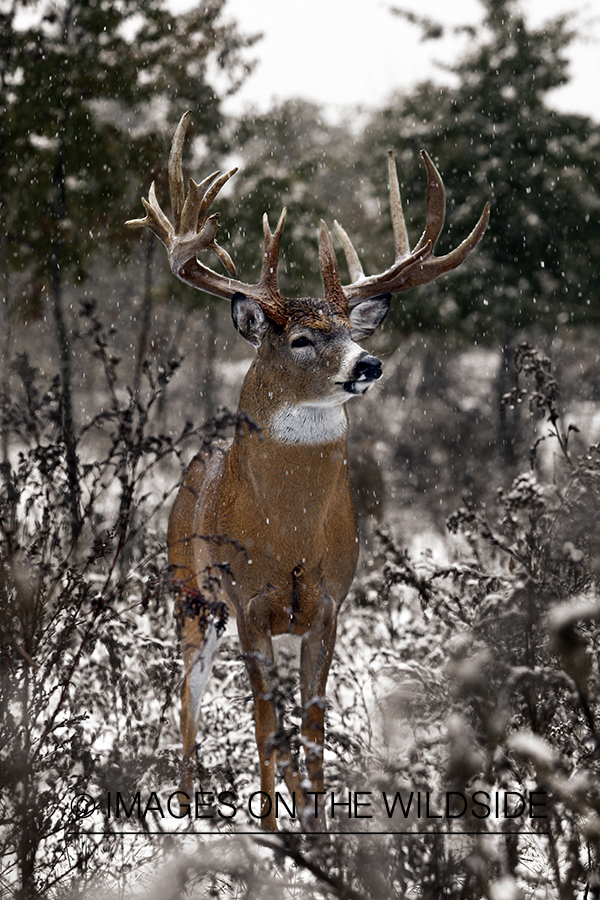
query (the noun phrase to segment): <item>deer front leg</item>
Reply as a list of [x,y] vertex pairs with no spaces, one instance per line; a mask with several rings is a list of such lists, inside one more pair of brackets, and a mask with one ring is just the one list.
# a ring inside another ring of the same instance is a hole
[[251,600],[244,615],[238,613],[237,621],[239,638],[252,691],[254,703],[255,734],[258,752],[264,817],[261,821],[263,827],[268,830],[277,831],[275,810],[275,766],[280,768],[288,790],[302,811],[306,804],[301,778],[289,746],[283,745],[279,738],[282,730],[277,703],[278,687],[270,627],[272,591],[267,590],[262,592]]
[[[222,621],[209,610],[199,591],[188,591],[176,594],[175,608],[184,667],[184,676],[181,689],[181,727],[183,746],[183,757],[179,790],[192,797],[194,785],[196,739],[201,713],[201,700],[211,671],[213,657],[219,635],[224,626],[224,616]],[[181,798],[182,810],[186,799]]]
[[276,759],[275,738],[278,728],[278,723],[274,692],[274,661],[272,641],[267,622],[262,623],[256,618],[257,604],[253,601],[249,610],[250,614],[245,622],[238,614],[238,633],[253,696],[254,709],[255,734],[259,757],[260,779],[262,796],[261,813],[266,813],[261,820],[262,825],[266,830],[277,831],[275,812],[275,773]]
[[324,739],[324,726],[326,699],[326,684],[333,655],[336,631],[336,609],[330,598],[325,593],[320,618],[313,622],[310,629],[302,638],[300,668],[300,680],[302,711],[302,732],[306,761],[307,779],[310,784],[308,790],[314,792],[317,799],[316,809],[319,814],[315,817],[315,805],[309,804],[304,812],[304,824],[306,828],[317,831],[324,830],[326,826],[323,798],[319,793],[324,791],[323,757]]

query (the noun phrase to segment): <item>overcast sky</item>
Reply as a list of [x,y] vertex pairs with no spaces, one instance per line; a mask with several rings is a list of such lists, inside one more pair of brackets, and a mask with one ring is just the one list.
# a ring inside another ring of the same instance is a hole
[[[273,99],[299,96],[325,103],[334,113],[349,105],[379,105],[392,90],[406,88],[427,77],[447,80],[449,76],[435,67],[435,61],[455,62],[466,47],[464,36],[421,43],[419,29],[390,14],[388,0],[227,0],[225,15],[236,20],[246,33],[262,32],[264,37],[252,50],[259,63],[238,95],[228,101],[226,111],[238,112],[250,103],[266,108]],[[591,115],[600,121],[600,11],[596,0],[585,0],[580,5],[576,20],[587,40],[578,41],[571,48],[572,83],[554,94],[552,101],[557,108]],[[477,0],[419,0],[417,7],[404,0],[395,0],[395,4],[450,25],[476,23],[481,19],[482,6]],[[537,27],[549,18],[576,8],[573,0],[523,0],[523,7],[531,24]]]

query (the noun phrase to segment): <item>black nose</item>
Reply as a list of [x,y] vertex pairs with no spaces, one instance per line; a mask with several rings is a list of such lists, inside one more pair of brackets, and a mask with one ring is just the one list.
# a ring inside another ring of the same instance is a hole
[[363,380],[373,381],[379,379],[382,374],[382,365],[380,360],[374,356],[366,355],[355,364],[353,377],[355,381],[365,381]]

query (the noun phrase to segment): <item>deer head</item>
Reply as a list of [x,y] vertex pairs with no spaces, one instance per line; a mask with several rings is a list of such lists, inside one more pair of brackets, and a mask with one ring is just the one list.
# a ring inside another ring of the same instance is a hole
[[[391,150],[388,156],[391,214],[395,248],[394,265],[378,275],[365,276],[360,260],[345,230],[335,221],[335,227],[343,247],[352,282],[343,286],[329,231],[322,220],[320,228],[319,257],[324,289],[324,299],[292,299],[281,296],[277,276],[279,250],[286,217],[285,207],[272,233],[266,213],[263,218],[264,251],[261,275],[257,284],[240,282],[230,256],[217,242],[218,214],[209,211],[222,186],[238,171],[215,172],[198,184],[192,179],[186,195],[184,185],[181,156],[190,112],[185,112],[174,135],[168,166],[173,219],[171,223],[157,201],[154,183],[145,201],[146,217],[127,222],[130,227],[149,227],[166,246],[172,272],[187,284],[232,302],[232,316],[238,332],[258,349],[257,365],[262,364],[262,402],[270,408],[280,439],[296,440],[299,434],[322,436],[319,428],[307,430],[307,423],[317,419],[329,422],[333,432],[341,428],[343,416],[331,410],[344,404],[351,396],[364,393],[381,375],[381,363],[362,349],[357,342],[372,334],[386,316],[392,295],[426,283],[459,266],[482,238],[489,219],[489,203],[471,234],[458,247],[445,256],[436,257],[432,251],[444,225],[445,195],[442,179],[426,151],[421,151],[428,177],[426,227],[415,248],[411,251],[404,219],[396,167]],[[217,273],[198,260],[198,253],[212,250],[227,271],[227,275]],[[254,395],[254,401],[243,407],[265,424]],[[264,385],[264,373],[271,373],[274,383]]]
[[[256,285],[237,281],[235,267],[228,253],[217,243],[218,213],[208,214],[221,188],[237,172],[236,167],[225,173],[215,172],[198,184],[192,179],[186,195],[182,169],[182,153],[189,115],[187,111],[182,117],[174,136],[169,161],[169,179],[173,216],[172,224],[159,206],[153,183],[147,201],[142,199],[147,213],[144,218],[127,221],[129,227],[149,227],[165,245],[173,273],[189,285],[228,300],[241,295],[251,302],[244,304],[237,298],[238,314],[234,320],[241,333],[256,346],[260,345],[269,321],[282,329],[289,329],[292,323],[306,321],[309,328],[317,327],[325,307],[315,314],[313,301],[283,298],[279,290],[277,275],[280,244],[287,212],[284,207],[274,233],[270,227],[267,215],[263,217],[264,251],[261,275]],[[425,230],[414,249],[410,248],[402,207],[397,172],[392,151],[388,153],[391,216],[396,257],[392,266],[380,274],[365,276],[360,260],[345,230],[335,221],[335,227],[342,244],[351,278],[349,285],[342,284],[335,254],[326,224],[321,220],[319,254],[327,310],[348,320],[355,338],[360,339],[368,335],[383,321],[391,295],[425,284],[459,266],[481,240],[489,219],[489,203],[470,235],[450,253],[437,258],[433,251],[444,224],[445,210],[445,193],[441,176],[424,149],[420,152],[426,168],[428,182]],[[229,275],[217,273],[199,261],[198,253],[210,249],[220,260]]]

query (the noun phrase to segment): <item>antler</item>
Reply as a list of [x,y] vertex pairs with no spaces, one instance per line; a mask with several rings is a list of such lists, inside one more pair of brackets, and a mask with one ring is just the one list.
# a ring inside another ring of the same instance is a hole
[[433,256],[433,249],[442,230],[445,216],[445,193],[442,178],[427,153],[422,149],[421,155],[426,167],[428,180],[425,231],[412,252],[410,248],[402,207],[397,173],[393,152],[388,151],[388,164],[391,214],[395,248],[395,262],[389,269],[380,274],[369,277],[365,275],[357,253],[343,227],[336,221],[334,225],[342,243],[352,283],[341,288],[350,307],[379,294],[401,292],[431,281],[440,275],[457,267],[463,262],[482,238],[489,220],[489,202],[485,205],[482,215],[470,235],[454,250],[442,257]]
[[[132,227],[147,227],[155,233],[167,249],[171,269],[176,276],[191,286],[225,299],[231,299],[238,291],[257,301],[267,315],[281,325],[287,321],[286,302],[279,292],[277,273],[280,243],[286,216],[284,207],[274,233],[270,229],[267,214],[263,218],[265,248],[261,275],[257,284],[250,284],[237,280],[235,267],[229,255],[216,241],[219,213],[209,214],[210,208],[221,189],[238,169],[234,168],[225,173],[214,172],[199,184],[190,179],[190,187],[186,196],[182,168],[182,154],[190,111],[182,116],[173,139],[168,167],[173,224],[158,204],[154,182],[150,188],[148,200],[142,199],[146,212],[144,219],[129,220],[126,224]],[[460,265],[480,241],[489,221],[489,204],[485,205],[482,215],[472,232],[456,249],[442,257],[434,257],[433,249],[443,227],[445,212],[445,193],[441,176],[425,151],[420,151],[427,170],[428,181],[425,230],[414,250],[410,250],[402,208],[397,173],[392,151],[388,155],[391,213],[395,247],[395,262],[389,269],[378,275],[367,277],[348,235],[337,221],[335,226],[342,243],[352,280],[349,285],[342,286],[335,255],[326,226],[321,222],[319,255],[326,297],[343,309],[380,294],[401,292],[430,281]],[[198,253],[209,249],[221,260],[230,276],[220,275],[197,260]]]
[[[168,219],[158,203],[154,182],[152,183],[147,201],[141,198],[147,214],[144,218],[126,221],[126,225],[137,228],[148,227],[166,246],[172,272],[187,284],[224,299],[231,299],[238,291],[257,301],[268,315],[281,324],[286,320],[285,303],[279,292],[277,274],[280,242],[286,216],[286,208],[282,212],[275,231],[271,232],[267,215],[263,216],[263,225],[265,246],[261,276],[257,284],[244,283],[236,279],[236,269],[230,256],[216,241],[219,213],[209,214],[210,208],[221,189],[238,169],[234,168],[225,173],[214,172],[198,184],[191,178],[187,196],[185,192],[182,165],[182,153],[190,112],[186,111],[182,117],[175,132],[169,157],[168,170],[173,222]],[[219,274],[197,260],[197,254],[204,250],[210,250],[217,255],[227,270],[230,277]]]

